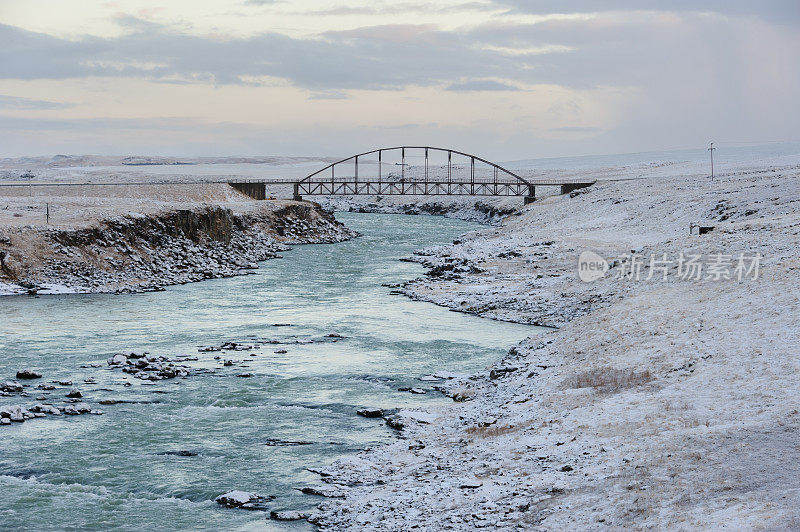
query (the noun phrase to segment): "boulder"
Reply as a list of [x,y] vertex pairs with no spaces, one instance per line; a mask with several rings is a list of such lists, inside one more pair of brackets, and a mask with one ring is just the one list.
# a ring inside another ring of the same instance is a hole
[[15,381],[6,381],[4,382],[0,382],[0,391],[9,393],[20,392],[23,390],[23,386]]
[[388,418],[386,418],[386,424],[391,428],[398,430],[402,430],[405,426],[403,419],[399,416],[395,415]]
[[262,502],[267,499],[259,495],[239,490],[233,490],[217,497],[214,502],[229,508],[250,508],[254,503]]
[[87,403],[83,402],[79,402],[74,404],[68,405],[63,408],[63,413],[67,415],[79,415],[92,412],[91,406]]
[[378,418],[384,416],[384,411],[379,408],[365,408],[363,409],[359,409],[356,413],[361,416],[369,418]]
[[490,370],[490,379],[494,380],[498,379],[507,374],[517,371],[520,368],[514,367],[498,367]]
[[340,487],[332,485],[321,485],[319,486],[309,486],[300,488],[300,491],[305,494],[315,495],[330,498],[341,498],[345,497],[345,491]]
[[66,397],[69,398],[82,398],[83,394],[77,389],[73,388],[67,393]]
[[35,413],[45,415],[43,414],[60,415],[61,411],[57,408],[53,406],[49,405],[40,404],[36,404],[28,410]]
[[275,520],[284,521],[293,521],[306,519],[308,516],[308,514],[302,512],[296,511],[270,511],[270,517]]
[[8,419],[12,422],[24,422],[26,418],[34,417],[28,411],[19,405],[8,405],[0,407],[0,417]]
[[126,365],[128,362],[128,357],[123,354],[116,354],[107,360],[108,364],[111,365]]
[[28,369],[25,369],[17,371],[16,376],[17,379],[37,379],[42,377],[42,374],[32,370]]

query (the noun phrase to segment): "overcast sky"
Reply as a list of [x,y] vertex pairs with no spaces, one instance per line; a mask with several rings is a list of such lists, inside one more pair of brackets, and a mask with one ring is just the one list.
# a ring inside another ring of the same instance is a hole
[[255,155],[344,155],[388,145],[425,144],[456,148],[499,160],[552,156],[642,151],[699,146],[709,142],[800,141],[800,0],[559,0],[353,0],[349,1],[301,0],[0,0],[0,156],[70,154]]

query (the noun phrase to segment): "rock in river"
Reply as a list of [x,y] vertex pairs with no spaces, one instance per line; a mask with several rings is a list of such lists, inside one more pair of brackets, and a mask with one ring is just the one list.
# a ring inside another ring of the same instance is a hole
[[8,381],[4,382],[0,382],[0,392],[6,392],[10,393],[15,392],[20,392],[23,390],[23,386],[15,381]]
[[359,409],[356,413],[361,416],[369,418],[378,418],[384,416],[384,411],[379,408],[365,408],[363,409]]
[[25,369],[17,371],[16,376],[17,379],[37,379],[42,377],[42,374],[39,373],[30,369]]
[[70,390],[66,396],[68,398],[81,398],[84,396],[83,395],[78,389],[74,388]]
[[108,359],[108,365],[126,365],[128,362],[128,357],[123,354],[115,354],[114,356]]
[[63,408],[63,413],[67,415],[78,415],[88,413],[92,411],[90,405],[84,402],[80,402],[72,405],[68,405]]
[[6,424],[13,422],[23,422],[33,416],[25,409],[18,405],[8,405],[0,407],[0,418],[10,420]]
[[284,521],[293,521],[306,519],[308,516],[308,514],[302,512],[296,511],[270,511],[270,517],[275,520]]
[[305,494],[314,495],[330,498],[341,498],[345,497],[345,491],[340,487],[332,485],[322,485],[320,486],[309,486],[300,488],[300,491]]
[[275,497],[266,497],[251,493],[238,490],[233,490],[219,496],[214,501],[229,508],[262,509],[259,505],[264,502],[272,499]]

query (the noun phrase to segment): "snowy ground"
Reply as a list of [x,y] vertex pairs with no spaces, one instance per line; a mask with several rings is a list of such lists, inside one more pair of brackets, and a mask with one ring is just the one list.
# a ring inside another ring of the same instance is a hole
[[[726,172],[716,180],[695,176],[599,184],[578,194],[548,198],[507,219],[505,226],[465,236],[460,244],[421,252],[416,258],[431,267],[433,275],[405,286],[411,296],[492,318],[554,325],[560,328],[527,340],[486,373],[466,379],[442,380],[442,388],[462,402],[433,412],[435,419],[406,419],[401,438],[394,444],[337,464],[323,480],[343,486],[347,498],[326,503],[312,520],[333,529],[465,529],[487,527],[542,530],[628,528],[783,529],[800,528],[800,355],[798,249],[800,242],[800,165],[764,165]],[[648,280],[650,255],[677,261],[681,254],[699,254],[704,267],[699,280],[692,275],[680,276],[675,262]],[[578,256],[589,249],[613,265],[602,279],[587,283],[578,278]],[[737,281],[737,257],[762,255],[757,279],[752,271]],[[716,272],[717,254],[731,255],[730,279],[714,280]],[[635,255],[644,259],[639,281],[626,275]],[[701,236],[688,234],[691,222],[715,227]]]
[[[398,442],[337,464],[321,477],[346,498],[327,502],[311,520],[332,529],[466,529],[486,527],[529,530],[630,528],[711,529],[800,529],[800,448],[797,443],[800,420],[800,331],[795,322],[800,310],[798,243],[800,239],[800,157],[786,156],[769,160],[721,162],[717,181],[709,181],[702,163],[673,161],[529,171],[551,175],[599,177],[599,184],[571,195],[546,197],[508,217],[503,226],[467,235],[453,246],[421,251],[415,258],[430,267],[432,275],[400,288],[413,297],[491,318],[552,325],[559,329],[530,338],[482,375],[439,379],[442,389],[460,402],[430,413],[404,413],[399,420],[405,427]],[[578,279],[578,256],[589,249],[607,260],[611,268],[601,279],[588,283]],[[679,274],[676,262],[650,276],[649,258],[676,260],[700,254],[701,279]],[[757,279],[752,271],[737,280],[736,259],[761,254]],[[712,279],[723,263],[718,254],[730,255],[729,279]],[[636,258],[644,263],[638,280],[624,275]],[[704,235],[688,234],[694,222],[714,229]]]

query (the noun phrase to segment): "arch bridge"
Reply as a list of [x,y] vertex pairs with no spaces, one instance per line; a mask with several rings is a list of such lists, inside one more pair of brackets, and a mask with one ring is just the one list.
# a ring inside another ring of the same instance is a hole
[[560,186],[562,193],[589,186],[595,182],[585,180],[525,178],[510,170],[478,156],[452,149],[427,146],[400,146],[385,148],[380,148],[350,156],[332,163],[297,181],[275,180],[270,181],[252,180],[245,182],[230,182],[232,186],[254,197],[265,198],[265,184],[285,183],[293,185],[294,199],[309,195],[453,195],[492,196],[523,196],[526,204],[535,200],[535,186]]

